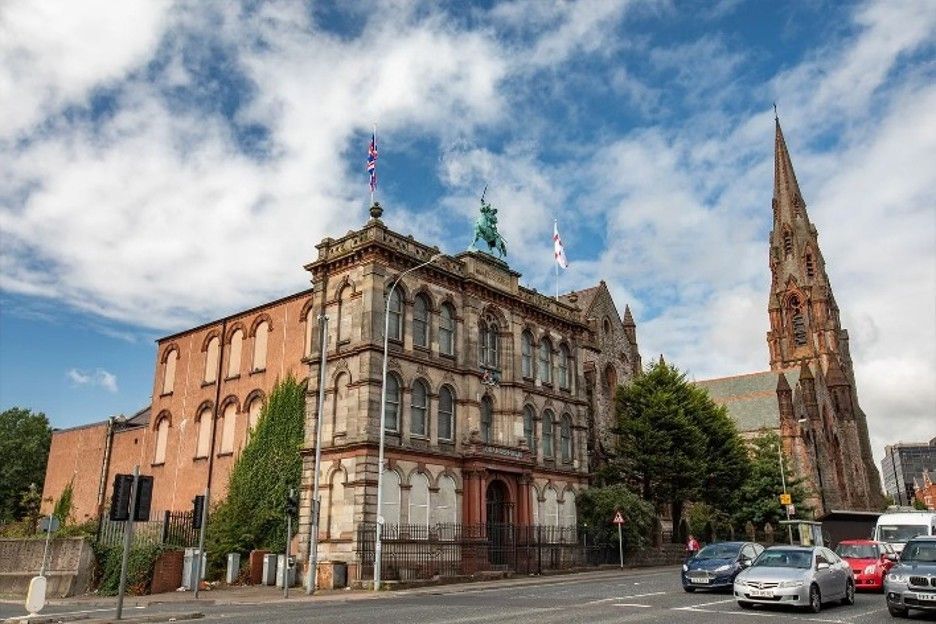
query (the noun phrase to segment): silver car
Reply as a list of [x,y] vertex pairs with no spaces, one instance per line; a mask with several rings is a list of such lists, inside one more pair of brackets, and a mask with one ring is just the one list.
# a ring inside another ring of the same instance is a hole
[[843,604],[853,604],[855,599],[855,587],[850,566],[826,547],[774,546],[765,550],[749,568],[739,573],[734,582],[734,595],[740,607],[749,609],[758,604],[782,605],[804,607],[816,614],[820,611],[823,603],[839,600]]

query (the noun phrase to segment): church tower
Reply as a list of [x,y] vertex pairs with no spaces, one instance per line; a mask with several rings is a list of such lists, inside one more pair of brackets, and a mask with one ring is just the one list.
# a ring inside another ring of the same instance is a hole
[[[805,433],[816,438],[815,448],[818,462],[828,453],[839,467],[841,502],[855,509],[878,509],[882,499],[880,480],[871,451],[866,419],[858,402],[847,331],[841,327],[839,310],[834,297],[818,241],[818,231],[809,219],[780,124],[776,118],[774,191],[772,200],[773,226],[770,236],[769,261],[772,279],[768,305],[770,329],[767,335],[771,370],[808,369],[815,378],[815,388],[800,388],[800,395],[813,394],[816,402],[815,414],[803,413]],[[805,397],[810,404],[813,397]]]

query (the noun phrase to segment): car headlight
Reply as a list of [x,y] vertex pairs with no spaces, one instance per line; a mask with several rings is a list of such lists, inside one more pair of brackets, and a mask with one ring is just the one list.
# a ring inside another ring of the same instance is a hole
[[877,568],[876,564],[869,564],[864,570],[864,574],[867,575],[871,575],[875,574]]
[[892,582],[899,583],[905,583],[907,580],[907,574],[900,572],[891,572],[888,576],[888,580]]
[[689,569],[688,565],[687,564],[683,564],[682,567],[683,572],[687,572]]
[[780,588],[795,588],[802,587],[805,583],[801,580],[789,580],[785,581],[781,581],[778,586]]
[[731,570],[732,566],[731,564],[724,564],[714,569],[714,572],[718,573],[721,572],[726,572],[730,570]]

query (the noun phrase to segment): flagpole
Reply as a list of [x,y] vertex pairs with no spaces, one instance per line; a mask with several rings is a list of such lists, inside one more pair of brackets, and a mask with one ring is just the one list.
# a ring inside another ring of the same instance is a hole
[[[371,202],[371,206],[373,206],[375,202],[375,186],[371,183],[371,191],[370,196]],[[376,146],[376,122],[373,125],[373,133],[372,137],[375,148]]]
[[[556,291],[556,301],[559,301],[559,259],[556,255],[555,250],[555,241],[554,244],[554,260]],[[554,234],[557,230],[557,221],[558,220],[554,219]]]

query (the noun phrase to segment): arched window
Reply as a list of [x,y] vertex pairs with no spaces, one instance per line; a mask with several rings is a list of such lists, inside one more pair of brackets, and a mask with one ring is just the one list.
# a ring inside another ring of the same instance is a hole
[[811,253],[807,253],[805,257],[805,264],[806,274],[808,278],[813,278],[815,275],[815,264]]
[[422,293],[415,298],[413,312],[413,346],[429,348],[429,332],[430,306],[428,298]]
[[156,440],[153,464],[161,464],[165,463],[166,453],[170,423],[170,419],[168,415],[163,415],[158,422],[156,429]]
[[543,338],[539,347],[539,357],[537,373],[541,382],[547,384],[552,383],[552,346],[548,338]]
[[449,386],[442,386],[439,392],[438,418],[437,433],[439,440],[450,441],[454,439],[455,403],[453,394]]
[[257,325],[254,335],[254,348],[252,366],[252,371],[260,371],[265,370],[266,366],[268,337],[269,331],[269,322],[263,321]]
[[176,369],[176,365],[179,353],[177,349],[173,348],[167,354],[165,360],[162,394],[169,394],[173,392],[174,386],[174,381]]
[[349,297],[351,293],[351,287],[347,284],[338,291],[336,330],[336,343],[340,343],[350,339],[352,320],[350,312],[348,309]]
[[535,454],[535,415],[532,407],[528,405],[524,407],[523,416],[523,425],[524,437],[528,448]]
[[572,424],[570,415],[563,415],[560,421],[560,446],[561,458],[563,462],[571,462],[573,455]]
[[400,383],[398,378],[393,374],[388,374],[386,382],[387,383],[386,394],[386,411],[384,425],[386,431],[399,432],[399,426],[400,390]]
[[388,319],[388,337],[392,340],[403,341],[403,295],[399,289],[394,288],[390,295]]
[[455,314],[454,310],[450,304],[446,303],[441,306],[440,316],[439,337],[439,345],[440,353],[446,355],[454,355],[455,337]]
[[564,344],[561,344],[559,349],[558,368],[558,378],[559,387],[563,389],[569,389],[570,385],[570,356],[568,347]]
[[197,433],[196,458],[207,458],[210,452],[211,442],[212,407],[204,407],[198,416],[198,426]]
[[533,524],[535,526],[540,524],[540,519],[541,515],[540,511],[541,503],[537,492],[534,487],[530,487],[530,496],[531,512]]
[[419,436],[424,437],[428,435],[427,426],[427,417],[428,391],[424,382],[417,380],[413,385],[411,395],[410,424],[410,433],[415,436]]
[[385,470],[383,477],[381,500],[382,514],[386,525],[398,525],[400,522],[400,478],[397,472],[390,470]]
[[220,341],[216,335],[210,339],[205,352],[205,366],[204,381],[207,383],[214,383],[217,379],[218,372]]
[[329,498],[328,505],[328,536],[332,539],[336,539],[340,538],[342,532],[350,529],[348,519],[352,512],[351,506],[346,503],[345,496],[345,474],[340,470],[338,470],[332,475],[330,491],[328,493]]
[[792,256],[793,252],[793,238],[792,234],[789,230],[785,229],[783,233],[783,247],[785,256]]
[[563,516],[561,522],[562,526],[573,528],[577,525],[577,513],[575,497],[572,491],[566,491],[564,497],[564,502],[562,506],[563,510]]
[[438,480],[438,492],[436,496],[436,504],[432,506],[433,523],[437,524],[458,524],[456,485],[454,479],[447,475],[443,475]]
[[488,316],[483,319],[479,323],[480,355],[480,364],[488,367],[497,368],[499,364],[499,343],[498,336],[499,328],[495,318]]
[[789,299],[789,307],[791,315],[791,320],[794,342],[796,346],[805,346],[807,342],[806,322],[801,303],[798,297],[795,295]]
[[559,527],[559,510],[558,497],[556,491],[551,487],[547,487],[545,494],[543,505],[543,525],[551,527]]
[[229,360],[229,366],[227,376],[228,378],[237,377],[240,372],[243,339],[244,333],[241,329],[236,329],[231,336]]
[[554,418],[553,413],[549,410],[543,411],[542,428],[543,456],[547,458],[554,458]]
[[607,317],[603,319],[603,331],[606,337],[610,337],[612,330],[612,326],[610,321]]
[[340,373],[335,379],[332,413],[330,428],[323,429],[323,433],[326,439],[332,439],[336,433],[345,433],[347,426],[347,418],[348,408],[346,403],[348,390],[347,389],[350,377],[347,373]]
[[231,402],[225,406],[221,420],[218,424],[221,430],[221,436],[219,454],[226,454],[233,453],[236,425],[237,408],[235,403]]
[[259,421],[261,413],[263,402],[260,397],[255,397],[248,405],[247,439],[248,441],[255,430]]
[[493,404],[492,399],[488,396],[484,396],[481,401],[481,413],[480,432],[482,440],[486,443],[492,442],[493,416]]
[[304,339],[305,343],[304,353],[306,357],[310,357],[312,355],[313,347],[313,332],[316,325],[314,321],[315,317],[311,306],[306,312],[304,319],[305,329],[305,335]]
[[412,475],[410,479],[409,514],[409,524],[424,527],[429,527],[429,483],[427,477],[421,473],[417,473]]
[[528,378],[533,378],[533,335],[527,330],[521,334],[521,372],[523,377]]
[[609,396],[613,399],[616,394],[618,383],[616,370],[612,364],[608,364],[605,370],[605,380],[607,385],[606,388]]

